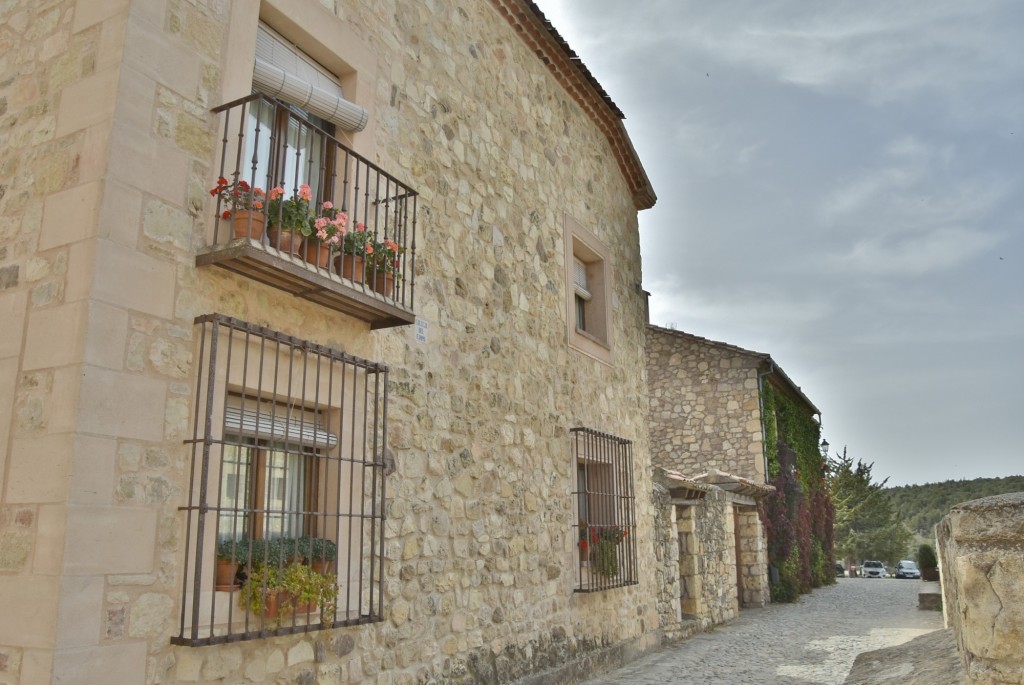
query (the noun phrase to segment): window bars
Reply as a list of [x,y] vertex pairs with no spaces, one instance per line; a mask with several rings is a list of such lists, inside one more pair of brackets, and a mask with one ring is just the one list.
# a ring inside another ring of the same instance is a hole
[[275,636],[378,621],[382,619],[385,470],[388,371],[385,366],[223,315],[209,314],[195,319],[200,329],[193,439],[188,503],[179,509],[185,513],[185,554],[179,631],[171,643],[195,646]]
[[[414,309],[417,192],[334,137],[334,125],[308,112],[258,92],[212,109],[223,117],[220,176],[234,194],[218,194],[213,245],[226,245],[243,237],[248,244],[333,280],[342,285],[404,309]],[[246,274],[277,287],[279,278],[257,269]],[[307,211],[312,213],[304,232],[288,232]],[[321,225],[323,242],[318,240],[313,218],[329,220]],[[326,237],[337,229],[344,229],[344,236],[331,240]]]
[[632,441],[587,428],[570,428],[572,451],[576,467],[575,498],[578,517],[574,529],[578,556],[576,592],[594,592],[638,583],[635,529],[635,501],[632,468]]

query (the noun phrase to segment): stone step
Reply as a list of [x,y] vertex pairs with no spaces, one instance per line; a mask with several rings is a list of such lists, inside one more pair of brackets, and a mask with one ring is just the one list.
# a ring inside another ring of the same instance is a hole
[[918,596],[918,606],[920,610],[929,610],[942,611],[942,595],[941,584],[938,582],[922,581]]

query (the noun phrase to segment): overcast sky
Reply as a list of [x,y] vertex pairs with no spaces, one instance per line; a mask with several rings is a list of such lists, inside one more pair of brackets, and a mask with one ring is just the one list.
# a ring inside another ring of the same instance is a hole
[[651,322],[771,355],[822,411],[824,435],[833,447],[875,465],[873,473],[893,485],[1024,474],[1024,1],[1004,0],[810,2],[806,0],[536,0],[541,8],[627,116],[626,126],[659,198],[655,208],[640,213],[645,288],[651,292]]

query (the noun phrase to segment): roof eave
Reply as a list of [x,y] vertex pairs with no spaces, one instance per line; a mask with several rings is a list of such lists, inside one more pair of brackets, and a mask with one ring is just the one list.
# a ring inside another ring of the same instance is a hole
[[497,10],[510,24],[519,36],[546,66],[555,78],[584,111],[603,134],[611,147],[621,172],[628,184],[637,211],[652,208],[658,199],[622,121],[624,115],[593,75],[532,0],[490,0]]

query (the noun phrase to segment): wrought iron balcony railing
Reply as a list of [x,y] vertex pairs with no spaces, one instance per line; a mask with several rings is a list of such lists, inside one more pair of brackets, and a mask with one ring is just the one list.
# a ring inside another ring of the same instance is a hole
[[369,322],[375,328],[414,323],[417,192],[336,139],[332,125],[268,96],[257,93],[213,109],[223,117],[220,176],[212,193],[217,199],[211,244],[197,256],[197,265],[217,265]]

